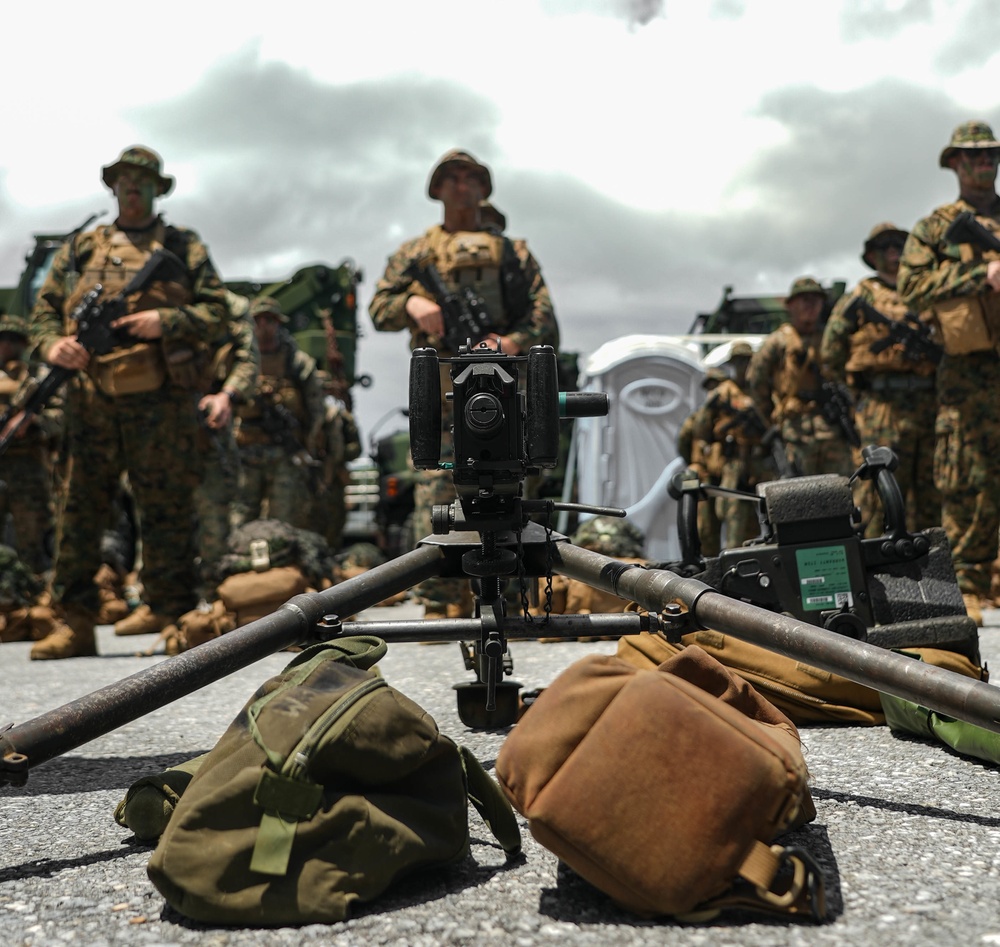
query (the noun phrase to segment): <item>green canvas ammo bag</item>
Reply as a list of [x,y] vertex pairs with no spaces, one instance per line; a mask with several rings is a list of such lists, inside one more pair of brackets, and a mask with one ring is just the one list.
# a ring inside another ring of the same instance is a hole
[[169,903],[182,914],[199,921],[252,926],[330,922],[346,919],[354,902],[372,901],[399,877],[416,869],[458,862],[469,852],[468,803],[471,799],[509,856],[520,850],[520,832],[510,805],[476,759],[440,733],[432,717],[369,668],[386,652],[384,641],[361,636],[311,646],[260,688],[199,767],[173,811],[147,868],[150,878]]

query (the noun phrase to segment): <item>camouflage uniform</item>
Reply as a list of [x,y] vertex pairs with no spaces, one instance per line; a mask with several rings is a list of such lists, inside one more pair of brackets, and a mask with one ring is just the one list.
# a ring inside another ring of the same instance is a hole
[[[997,557],[1000,522],[1000,419],[995,396],[1000,387],[1000,359],[994,342],[1000,334],[1000,298],[986,283],[987,264],[998,256],[975,245],[948,243],[943,236],[959,213],[972,212],[980,223],[995,233],[1000,232],[1000,197],[994,196],[992,207],[984,214],[962,199],[937,208],[915,225],[903,250],[898,279],[899,292],[904,303],[918,310],[932,308],[940,325],[945,352],[937,373],[938,410],[936,420],[935,481],[942,495],[942,523],[948,535],[959,586],[967,596],[985,596],[989,590],[991,564]],[[956,149],[1000,148],[989,126],[977,121],[956,128],[951,144],[941,154],[940,165],[947,168]]]
[[324,417],[321,434],[319,438],[317,459],[321,464],[319,475],[321,487],[316,496],[314,528],[325,536],[331,548],[336,550],[340,549],[346,518],[346,488],[350,480],[350,470],[347,464],[361,455],[360,433],[352,413],[343,402],[331,393],[331,384],[324,381],[324,388],[327,392],[324,402]]
[[[11,442],[0,462],[0,479],[5,485],[5,492],[0,497],[0,536],[2,536],[8,513],[13,527],[14,544],[22,561],[37,575],[41,575],[50,565],[47,549],[53,528],[51,441],[58,433],[61,423],[61,411],[56,408],[48,408],[28,422]],[[22,403],[25,399],[27,386],[44,377],[46,370],[29,364],[22,358],[16,358],[0,366],[0,417],[10,410],[12,402]],[[28,340],[27,324],[20,317],[3,314],[0,318],[0,334],[8,333]]]
[[[37,643],[32,658],[55,658],[94,653],[93,623],[101,602],[94,578],[100,564],[100,539],[110,520],[112,500],[122,472],[127,471],[141,522],[146,596],[157,614],[179,616],[194,605],[195,574],[193,548],[193,493],[200,476],[200,456],[196,449],[197,423],[192,405],[190,369],[197,354],[224,332],[226,309],[224,290],[206,248],[195,232],[168,225],[158,216],[148,228],[126,230],[112,224],[77,235],[58,250],[31,314],[31,339],[44,359],[61,336],[76,334],[70,315],[81,298],[99,282],[104,299],[116,294],[160,245],[173,252],[183,264],[183,273],[159,271],[146,289],[128,299],[128,313],[157,310],[163,338],[119,348],[106,357],[92,357],[86,372],[77,374],[66,386],[66,433],[69,468],[59,513],[52,592],[65,620],[58,638]],[[152,171],[158,178],[160,196],[171,190],[173,179],[160,174],[160,157],[146,148],[128,148],[116,163],[104,168],[103,181],[112,188],[118,169],[133,166]]]
[[[194,495],[198,526],[198,555],[200,562],[202,598],[210,599],[216,583],[215,567],[226,550],[227,539],[231,528],[231,506],[237,494],[240,460],[231,423],[218,430],[211,430],[203,424],[199,427],[198,446],[203,458],[203,475]],[[229,392],[232,404],[245,403],[256,390],[260,361],[260,356],[248,310],[248,300],[227,292],[230,316],[226,337],[213,353],[209,374],[203,389],[205,393]]]
[[[878,274],[861,280],[854,290],[838,299],[825,328],[821,348],[821,359],[825,376],[850,386],[856,405],[855,419],[862,444],[891,446],[900,461],[895,476],[906,503],[908,528],[919,531],[941,522],[941,498],[933,477],[934,421],[937,410],[935,387],[936,364],[929,358],[910,357],[900,342],[874,353],[871,348],[889,335],[888,327],[869,321],[862,312],[849,318],[846,313],[853,300],[859,297],[889,319],[902,320],[908,311],[895,288]],[[879,536],[884,529],[884,519],[873,480],[863,480],[854,486],[867,536]],[[870,267],[872,243],[884,235],[908,236],[890,223],[876,225],[868,237],[862,258]]]
[[[405,309],[409,296],[430,297],[423,287],[404,273],[412,262],[434,262],[446,286],[453,291],[469,285],[484,301],[497,335],[510,336],[523,355],[534,345],[549,344],[558,350],[559,334],[550,296],[539,266],[523,240],[512,240],[491,229],[450,233],[437,224],[418,237],[406,242],[391,256],[370,304],[370,314],[377,331],[409,331],[411,348],[434,347],[443,358],[458,354],[446,349],[444,340],[421,331]],[[414,530],[418,538],[431,535],[431,510],[435,504],[450,503],[456,496],[449,471],[421,471],[414,487]],[[454,604],[467,587],[465,580],[433,580],[419,585],[416,596],[434,613],[446,613],[448,603]],[[484,197],[488,197],[491,189],[490,171],[465,152],[448,152],[433,169],[427,194],[435,200],[441,175],[450,164],[472,165],[483,172],[487,186]],[[442,370],[442,463],[453,460],[451,403],[443,400],[450,387],[450,377]],[[524,300],[515,311],[513,300],[516,295]]]
[[[706,443],[702,440],[696,440],[695,434],[702,422],[704,403],[685,418],[678,432],[677,443],[678,454],[698,477],[699,482],[719,486],[719,475],[710,470],[711,465],[705,453]],[[698,503],[697,522],[700,548],[703,555],[714,556],[720,552],[722,523],[715,502]],[[700,386],[710,394],[729,377],[723,369],[713,367],[708,369]]]
[[[260,375],[253,397],[237,407],[236,437],[240,458],[239,484],[232,514],[232,524],[234,528],[265,516],[285,522],[296,528],[307,529],[314,524],[313,502],[318,474],[316,456],[325,413],[324,393],[315,360],[299,348],[289,333],[282,328],[277,352],[261,352]],[[269,405],[281,405],[295,420],[297,429],[286,430],[294,441],[296,449],[277,443],[273,434],[267,430]],[[276,300],[262,297],[251,305],[250,316],[272,312],[284,324],[287,319]]]
[[[708,396],[705,403],[697,413],[694,428],[694,455],[701,457],[711,481],[724,488],[752,492],[757,483],[774,478],[775,472],[765,458],[760,436],[750,424],[740,422],[741,414],[755,409],[753,400],[735,379],[726,377]],[[725,530],[725,548],[734,548],[759,535],[760,527],[755,503],[734,497],[720,497],[701,506],[715,507],[715,515]],[[733,344],[731,357],[750,358],[753,350],[747,342]]]
[[[765,420],[777,426],[785,443],[789,459],[805,475],[828,473],[851,474],[854,469],[851,447],[841,432],[832,426],[822,415],[818,395],[821,380],[819,362],[822,335],[819,329],[803,337],[791,323],[785,323],[768,335],[752,358],[748,372],[748,384],[758,408]],[[819,283],[807,276],[794,281],[787,300],[801,294],[826,294]]]

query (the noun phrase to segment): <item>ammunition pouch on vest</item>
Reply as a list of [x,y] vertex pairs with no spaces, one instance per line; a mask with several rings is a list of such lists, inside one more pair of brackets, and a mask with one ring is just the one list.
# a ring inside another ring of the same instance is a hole
[[966,296],[935,303],[934,310],[940,325],[944,349],[947,355],[964,355],[993,349],[996,340],[1000,338],[1000,323],[997,319],[998,314],[993,312],[988,315],[982,296]]
[[98,388],[103,394],[114,397],[155,391],[162,387],[167,378],[166,365],[159,344],[143,342],[96,357],[92,360],[88,372]]

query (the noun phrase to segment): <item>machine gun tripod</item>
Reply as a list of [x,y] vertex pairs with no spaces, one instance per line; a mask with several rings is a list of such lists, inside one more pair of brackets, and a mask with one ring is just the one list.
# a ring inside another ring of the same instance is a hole
[[[388,642],[477,639],[478,644],[464,653],[480,680],[459,697],[459,712],[468,725],[494,727],[515,722],[517,685],[503,686],[507,639],[519,636],[575,637],[661,631],[672,641],[690,629],[711,629],[991,731],[1000,733],[1000,692],[994,686],[895,653],[889,648],[927,643],[978,656],[976,624],[966,616],[942,529],[906,533],[901,504],[887,503],[885,535],[864,541],[855,532],[849,478],[829,475],[763,483],[755,496],[770,526],[756,542],[708,560],[697,578],[666,568],[629,563],[575,546],[527,517],[557,508],[522,498],[520,485],[529,469],[554,461],[560,402],[566,417],[605,405],[558,394],[550,367],[551,349],[521,359],[478,348],[452,361],[456,423],[454,476],[458,499],[434,518],[439,532],[402,556],[323,591],[295,596],[273,613],[29,721],[0,730],[0,783],[23,784],[32,768],[284,648],[375,630]],[[550,616],[547,624],[507,617],[500,583],[515,573],[520,577],[559,574],[639,605],[643,612],[596,616]],[[480,605],[476,618],[372,624],[342,620],[428,578],[460,576],[479,573]],[[434,352],[417,350],[411,375],[411,440],[415,464],[438,467],[440,449],[439,363]],[[891,491],[891,451],[867,447],[862,476],[873,476],[884,499]],[[527,360],[531,410],[526,410],[513,367]],[[821,596],[812,593],[819,579],[824,585]],[[427,398],[423,383],[439,396]]]

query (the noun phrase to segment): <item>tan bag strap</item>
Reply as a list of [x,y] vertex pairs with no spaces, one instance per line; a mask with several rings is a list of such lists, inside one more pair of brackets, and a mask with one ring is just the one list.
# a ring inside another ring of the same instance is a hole
[[802,849],[777,845],[769,846],[757,840],[741,865],[738,873],[740,877],[726,892],[701,904],[691,912],[676,917],[680,920],[694,923],[710,920],[727,908],[742,908],[781,916],[794,915],[805,915],[818,922],[826,916],[825,889],[822,875],[812,856]]

